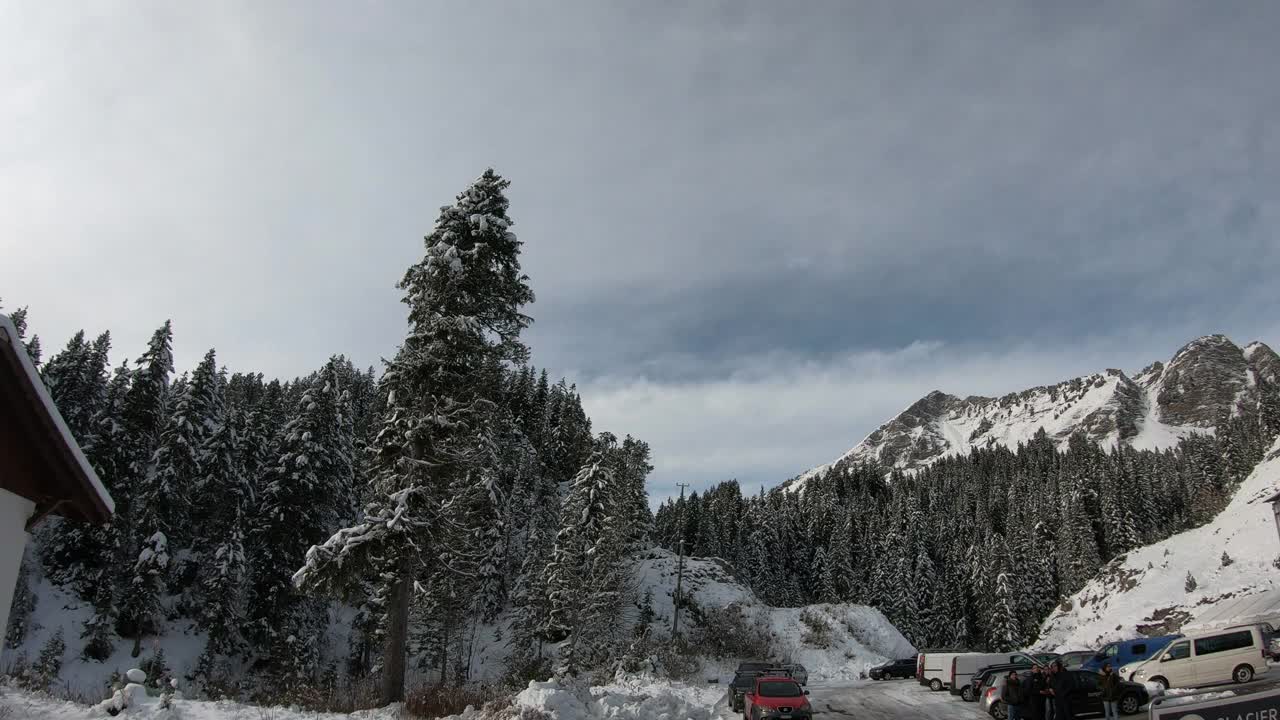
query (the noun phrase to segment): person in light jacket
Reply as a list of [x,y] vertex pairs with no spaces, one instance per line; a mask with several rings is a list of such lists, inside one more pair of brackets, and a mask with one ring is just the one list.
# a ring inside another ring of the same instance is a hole
[[1016,671],[1010,671],[1007,675],[1001,698],[1007,707],[1007,720],[1021,720],[1021,712],[1025,699],[1025,691]]
[[1118,705],[1120,698],[1120,679],[1118,675],[1112,668],[1111,663],[1104,663],[1100,677],[1101,699],[1103,703],[1105,720],[1119,720]]

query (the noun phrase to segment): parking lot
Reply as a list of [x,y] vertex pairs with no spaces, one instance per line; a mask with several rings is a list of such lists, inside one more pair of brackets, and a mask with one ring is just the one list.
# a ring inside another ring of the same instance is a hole
[[946,692],[931,692],[912,680],[872,681],[868,680],[838,684],[813,684],[811,699],[821,718],[856,718],[860,720],[887,720],[928,718],[939,720],[975,720],[987,717],[972,703],[965,703]]
[[[920,720],[925,718],[932,720],[990,720],[972,703],[965,703],[946,692],[932,692],[911,680],[876,681],[861,680],[838,683],[812,682],[807,688],[818,719],[856,718],[860,720]],[[723,705],[721,717],[727,720],[741,718]]]

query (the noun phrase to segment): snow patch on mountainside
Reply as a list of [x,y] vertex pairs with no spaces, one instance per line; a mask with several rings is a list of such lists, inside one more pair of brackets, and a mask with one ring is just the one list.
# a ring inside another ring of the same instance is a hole
[[[1094,648],[1110,640],[1172,632],[1222,603],[1247,595],[1280,587],[1280,571],[1271,564],[1280,552],[1273,512],[1266,500],[1280,489],[1280,441],[1275,442],[1264,459],[1242,483],[1229,505],[1209,523],[1118,557],[1043,622],[1039,646],[1050,650]],[[1187,573],[1196,579],[1197,586],[1191,593],[1185,590]],[[1224,567],[1221,560],[1224,551],[1233,562]]]

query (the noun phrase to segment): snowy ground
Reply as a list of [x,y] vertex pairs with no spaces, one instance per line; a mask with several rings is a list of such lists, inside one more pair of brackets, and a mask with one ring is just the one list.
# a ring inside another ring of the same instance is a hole
[[[1114,561],[1069,600],[1069,607],[1057,610],[1043,623],[1039,647],[1059,650],[1094,648],[1108,641],[1173,631],[1227,601],[1280,586],[1280,571],[1271,564],[1277,556],[1276,527],[1271,507],[1264,500],[1280,489],[1280,441],[1276,441],[1263,462],[1243,482],[1229,505],[1210,523],[1131,552]],[[1197,588],[1190,592],[1185,589],[1188,572],[1197,580]],[[1228,566],[1221,563],[1224,551],[1232,560]]]
[[[159,708],[158,698],[149,698],[147,703],[127,709],[116,717],[143,720],[399,720],[398,708],[382,709],[349,714],[316,713],[281,707],[267,708],[223,701],[218,702],[175,700],[169,709]],[[1,686],[0,691],[0,720],[73,720],[105,718],[111,717],[104,709],[52,699],[46,696],[25,692],[10,686]]]

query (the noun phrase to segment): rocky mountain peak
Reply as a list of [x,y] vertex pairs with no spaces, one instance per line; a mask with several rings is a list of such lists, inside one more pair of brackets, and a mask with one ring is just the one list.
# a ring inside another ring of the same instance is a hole
[[879,428],[835,462],[799,476],[799,481],[821,470],[875,459],[887,467],[908,470],[919,469],[943,457],[994,443],[1011,447],[1030,440],[1041,428],[1061,446],[1073,433],[1082,433],[1092,441],[1111,446],[1122,444],[1149,449],[1171,447],[1188,434],[1211,431],[1222,416],[1258,402],[1261,392],[1280,392],[1280,357],[1269,346],[1257,341],[1242,349],[1224,334],[1202,336],[1180,348],[1167,363],[1155,361],[1131,378],[1117,368],[1051,385],[1037,387],[993,398],[978,396],[958,397],[939,390],[932,391]]
[[1248,366],[1243,351],[1224,335],[1208,335],[1192,341],[1177,352],[1162,374],[1156,399],[1159,408],[1158,419],[1169,425],[1211,428],[1222,413],[1232,411],[1249,379],[1247,374]]

